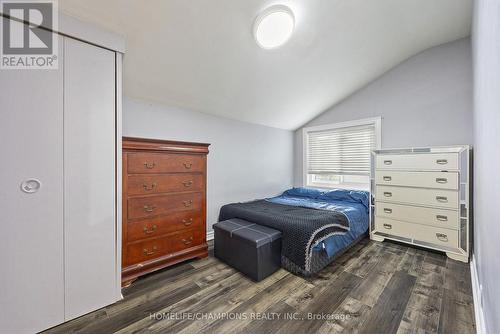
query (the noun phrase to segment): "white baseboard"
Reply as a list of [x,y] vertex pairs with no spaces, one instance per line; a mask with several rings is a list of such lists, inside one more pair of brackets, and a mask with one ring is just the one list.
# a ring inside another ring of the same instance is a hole
[[214,238],[214,231],[212,230],[210,231],[208,231],[206,235],[206,239],[207,241],[215,239]]
[[482,304],[482,292],[480,288],[480,283],[479,283],[477,267],[476,259],[474,254],[472,254],[470,265],[471,274],[472,288],[474,307],[476,330],[477,334],[487,334],[483,309]]

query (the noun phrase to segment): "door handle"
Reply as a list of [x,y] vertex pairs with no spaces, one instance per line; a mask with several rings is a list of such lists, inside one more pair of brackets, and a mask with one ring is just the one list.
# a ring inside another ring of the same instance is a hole
[[23,181],[21,184],[21,190],[26,193],[36,193],[41,187],[42,186],[41,181],[40,181],[37,179],[30,179]]

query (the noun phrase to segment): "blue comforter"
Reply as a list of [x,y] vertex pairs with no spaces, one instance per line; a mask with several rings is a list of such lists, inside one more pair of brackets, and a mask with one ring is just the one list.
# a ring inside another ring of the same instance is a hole
[[347,233],[340,235],[334,235],[314,246],[314,251],[321,251],[324,249],[329,257],[333,256],[338,252],[348,246],[355,240],[363,234],[367,232],[369,225],[369,193],[365,191],[361,191],[340,189],[328,190],[308,188],[293,188],[285,191],[282,195],[265,200],[275,203],[294,206],[298,206],[323,210],[329,210],[341,212],[347,217],[350,227]]

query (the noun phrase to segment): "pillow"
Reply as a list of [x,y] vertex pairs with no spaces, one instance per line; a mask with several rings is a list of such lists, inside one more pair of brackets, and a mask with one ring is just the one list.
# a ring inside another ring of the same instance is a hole
[[283,195],[288,196],[298,197],[315,198],[325,193],[325,190],[312,188],[298,187],[284,191]]
[[369,194],[367,191],[363,191],[344,189],[335,189],[322,193],[317,199],[328,201],[334,200],[335,201],[343,201],[355,203],[360,203],[364,205],[368,210],[369,206]]

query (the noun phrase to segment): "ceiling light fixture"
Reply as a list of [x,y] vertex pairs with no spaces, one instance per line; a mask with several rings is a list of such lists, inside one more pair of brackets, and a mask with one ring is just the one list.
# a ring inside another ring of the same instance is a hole
[[287,42],[293,33],[295,22],[294,14],[289,7],[282,5],[274,5],[263,11],[257,18],[254,24],[254,38],[259,46],[265,49],[272,49],[280,46]]

